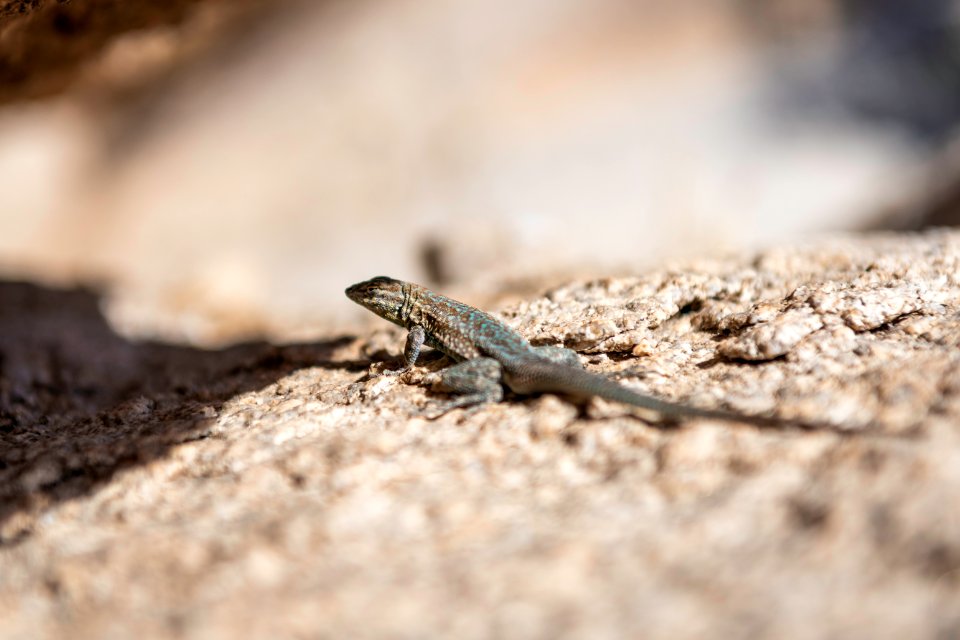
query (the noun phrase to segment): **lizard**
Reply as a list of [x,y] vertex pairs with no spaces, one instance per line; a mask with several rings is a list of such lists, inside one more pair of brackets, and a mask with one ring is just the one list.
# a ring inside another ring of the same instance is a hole
[[381,317],[408,330],[402,358],[402,368],[386,372],[390,375],[402,374],[414,367],[424,344],[435,348],[457,363],[443,370],[440,377],[441,387],[460,396],[443,405],[439,415],[456,408],[501,401],[504,396],[504,385],[517,394],[557,393],[580,398],[595,396],[653,411],[666,419],[705,418],[767,426],[818,428],[822,426],[797,420],[699,407],[661,399],[634,391],[604,376],[586,371],[576,351],[558,346],[533,346],[520,334],[495,317],[479,309],[436,293],[420,285],[383,276],[379,276],[350,286],[345,291],[347,297]]

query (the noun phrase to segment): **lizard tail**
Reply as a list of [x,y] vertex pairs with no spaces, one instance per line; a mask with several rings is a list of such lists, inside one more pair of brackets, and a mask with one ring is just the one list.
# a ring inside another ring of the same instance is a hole
[[743,414],[721,410],[696,407],[664,400],[633,391],[606,377],[573,367],[569,367],[547,362],[539,362],[525,365],[513,371],[507,371],[506,379],[510,388],[519,393],[542,392],[556,392],[583,398],[595,396],[654,411],[668,417],[696,417],[748,423],[763,426],[808,426],[798,422],[751,414]]

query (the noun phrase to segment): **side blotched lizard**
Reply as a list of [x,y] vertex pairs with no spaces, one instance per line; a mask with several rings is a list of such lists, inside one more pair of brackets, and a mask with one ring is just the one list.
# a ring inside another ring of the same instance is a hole
[[762,425],[818,428],[822,426],[795,420],[696,407],[659,399],[633,391],[605,377],[584,370],[576,351],[556,346],[533,346],[518,333],[496,318],[478,309],[435,293],[419,285],[381,276],[351,286],[344,291],[350,299],[383,318],[409,330],[403,354],[403,368],[390,373],[400,373],[410,369],[415,363],[424,344],[439,350],[457,362],[441,373],[441,382],[444,388],[461,396],[443,405],[441,413],[452,409],[503,400],[503,384],[518,394],[550,392],[579,397],[596,396],[655,411],[662,416],[672,418],[708,418]]

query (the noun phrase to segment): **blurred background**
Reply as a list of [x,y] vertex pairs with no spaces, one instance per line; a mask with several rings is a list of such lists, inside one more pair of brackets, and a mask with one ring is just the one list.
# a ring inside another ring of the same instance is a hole
[[739,251],[829,230],[909,229],[960,221],[960,0],[601,0],[235,1],[6,0],[0,3],[0,279],[97,288],[112,324],[127,335],[210,345],[256,336],[295,340],[346,326],[364,316],[342,294],[346,285],[381,273],[451,290],[523,292],[561,277],[636,272],[676,258]]

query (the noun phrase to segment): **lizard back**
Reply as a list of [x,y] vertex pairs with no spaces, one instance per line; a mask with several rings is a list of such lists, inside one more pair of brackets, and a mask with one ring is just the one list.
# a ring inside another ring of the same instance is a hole
[[483,356],[494,358],[503,363],[505,359],[521,355],[528,356],[534,352],[528,342],[518,333],[493,316],[469,305],[426,290],[422,289],[417,292],[408,320],[409,325],[421,325],[427,333],[426,343],[458,360],[468,360]]

